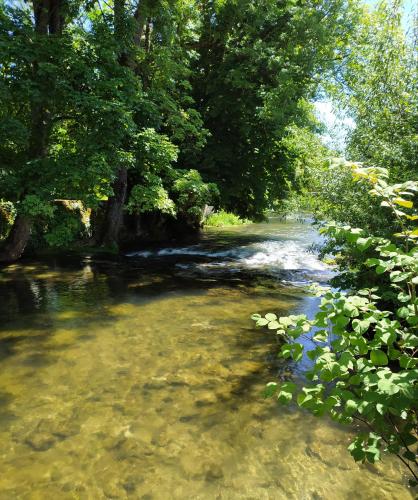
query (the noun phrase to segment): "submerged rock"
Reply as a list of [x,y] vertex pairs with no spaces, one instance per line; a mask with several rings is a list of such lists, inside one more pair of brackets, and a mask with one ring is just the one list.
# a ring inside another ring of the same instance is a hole
[[34,450],[37,451],[45,451],[51,448],[56,443],[57,439],[49,433],[34,431],[29,435],[25,438],[24,442]]
[[71,418],[67,419],[60,418],[56,419],[42,419],[36,424],[35,428],[24,437],[23,442],[36,451],[46,451],[56,444],[56,442],[64,440],[79,433],[80,431],[80,426]]
[[215,480],[223,479],[224,475],[224,474],[221,467],[217,464],[212,464],[208,465],[207,470],[205,476],[205,480],[208,482],[217,481]]
[[216,395],[212,392],[208,391],[198,394],[199,398],[199,399],[195,401],[195,406],[198,407],[203,407],[212,405],[216,403],[217,403],[218,399]]

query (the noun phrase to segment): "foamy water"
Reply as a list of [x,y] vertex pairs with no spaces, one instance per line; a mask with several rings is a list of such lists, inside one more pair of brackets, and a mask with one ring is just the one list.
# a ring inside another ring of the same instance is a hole
[[[283,278],[287,281],[308,281],[314,279],[324,280],[329,278],[331,272],[330,267],[323,263],[315,252],[310,249],[317,234],[307,231],[308,236],[303,239],[297,234],[282,234],[278,231],[270,231],[268,235],[269,239],[236,245],[232,238],[232,245],[226,248],[211,248],[204,240],[202,244],[185,247],[170,247],[153,250],[143,250],[130,252],[126,256],[144,259],[150,259],[176,258],[181,262],[174,262],[174,266],[180,270],[198,273],[219,275],[221,273],[256,272],[261,271],[265,274]],[[248,226],[248,231],[252,232],[252,226]]]

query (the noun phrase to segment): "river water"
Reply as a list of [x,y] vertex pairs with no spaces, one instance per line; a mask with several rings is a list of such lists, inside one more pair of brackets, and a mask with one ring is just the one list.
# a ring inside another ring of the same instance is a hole
[[77,259],[68,257],[40,262],[24,262],[4,268],[0,274],[0,472],[0,499],[255,499],[413,499],[398,461],[388,458],[376,466],[355,464],[346,450],[352,430],[313,417],[294,407],[283,407],[261,396],[267,381],[298,376],[298,365],[278,361],[276,339],[263,330],[255,330],[250,313],[272,311],[280,314],[314,312],[317,300],[304,295],[302,285],[310,280],[325,281],[331,273],[308,248],[319,238],[307,223],[271,221],[266,224],[207,230],[200,243],[188,246],[141,250],[115,260],[96,257]]

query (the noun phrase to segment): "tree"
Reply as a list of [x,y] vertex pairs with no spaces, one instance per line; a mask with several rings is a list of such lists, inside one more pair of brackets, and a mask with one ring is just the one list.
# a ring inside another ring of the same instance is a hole
[[[315,94],[321,73],[331,69],[348,38],[357,13],[351,2],[340,0],[317,1],[304,5],[291,0],[277,3],[264,0],[197,1],[193,0],[129,1],[39,0],[10,7],[2,2],[0,42],[5,56],[0,67],[0,97],[5,104],[0,111],[0,198],[13,206],[14,222],[4,246],[2,260],[13,260],[22,254],[32,232],[31,245],[67,246],[82,235],[74,213],[62,213],[63,200],[73,200],[93,212],[95,244],[116,248],[128,238],[146,234],[141,228],[156,220],[176,234],[198,230],[203,204],[215,201],[218,192],[213,183],[221,185],[221,206],[252,218],[261,217],[264,209],[286,194],[301,170],[301,157],[307,158],[306,148],[296,147],[296,137],[310,138],[317,128],[308,100]],[[194,203],[184,202],[188,191]]]
[[[136,2],[133,6],[123,0],[116,0],[112,11],[113,31],[118,52],[117,61],[131,77],[135,78],[139,87],[137,91],[138,101],[127,110],[131,117],[133,126],[127,129],[127,134],[121,145],[122,157],[112,189],[114,194],[108,199],[106,216],[100,241],[107,246],[117,246],[119,233],[123,222],[125,205],[128,204],[130,215],[138,215],[138,206],[143,214],[145,206],[154,209],[149,212],[167,214],[167,207],[173,204],[167,195],[177,174],[172,164],[178,160],[180,150],[182,155],[187,154],[192,160],[196,150],[202,147],[206,133],[202,126],[199,114],[192,108],[193,102],[190,96],[190,85],[188,81],[190,74],[188,67],[190,57],[183,45],[191,35],[188,23],[193,14],[193,3],[174,1],[168,2]],[[173,209],[171,215],[179,217],[179,212]],[[125,92],[133,92],[124,84]],[[190,163],[184,167],[190,168],[194,165]],[[149,202],[154,195],[154,204]]]
[[208,0],[201,4],[201,27],[199,41],[196,46],[199,56],[195,64],[193,85],[195,99],[210,135],[200,161],[200,169],[204,177],[217,182],[221,189],[223,206],[244,216],[259,217],[272,202],[283,197],[294,178],[294,171],[286,160],[282,142],[289,126],[310,126],[310,109],[305,102],[315,96],[321,73],[326,73],[337,61],[355,20],[356,8],[349,2],[335,1],[300,3],[291,1],[279,2],[245,0],[220,2]]
[[355,121],[355,126],[349,136],[347,154],[349,159],[363,162],[370,165],[388,168],[393,179],[401,181],[410,178],[415,178],[417,174],[416,162],[418,155],[418,89],[417,42],[416,33],[405,34],[402,24],[402,1],[398,0],[380,2],[375,10],[371,12],[365,10],[362,20],[353,33],[353,43],[351,49],[346,52],[344,63],[340,66],[335,88],[337,101]]
[[6,47],[1,67],[2,77],[0,90],[3,103],[9,103],[2,110],[1,128],[3,143],[1,154],[2,164],[2,177],[5,177],[7,198],[16,204],[16,216],[0,260],[11,260],[21,257],[30,236],[33,217],[42,214],[47,214],[50,208],[44,205],[49,201],[40,193],[43,189],[39,182],[39,173],[48,168],[48,152],[53,124],[57,117],[58,105],[62,95],[62,54],[68,55],[68,40],[63,34],[70,15],[67,5],[59,0],[33,0],[33,23],[28,11],[8,9],[2,6],[1,17],[1,31],[2,45]]
[[[117,247],[120,229],[127,215],[126,208],[131,190],[138,184],[146,190],[156,179],[166,190],[174,187],[175,178],[184,174],[174,168],[179,147],[191,157],[203,144],[206,133],[190,98],[189,69],[190,56],[182,44],[190,35],[188,20],[193,14],[190,2],[128,2],[118,0],[104,8],[98,1],[85,4],[75,1],[27,5],[12,8],[2,5],[1,33],[5,56],[0,75],[0,92],[4,104],[0,124],[1,198],[13,203],[16,216],[2,255],[2,260],[14,260],[23,253],[32,231],[32,242],[38,244],[68,245],[70,232],[76,239],[78,227],[71,218],[62,220],[62,210],[57,211],[57,200],[78,200],[93,210],[95,220],[97,211],[104,211],[103,221],[95,235],[96,243]],[[60,244],[57,234],[67,235]]]

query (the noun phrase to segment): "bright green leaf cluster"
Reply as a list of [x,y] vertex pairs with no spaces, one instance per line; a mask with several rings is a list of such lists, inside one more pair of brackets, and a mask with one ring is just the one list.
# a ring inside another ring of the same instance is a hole
[[[364,253],[364,265],[377,275],[385,278],[388,286],[365,288],[349,293],[318,287],[313,290],[321,299],[318,311],[313,319],[302,316],[277,317],[271,313],[251,316],[258,326],[266,326],[282,338],[281,356],[297,362],[304,356],[311,360],[311,367],[304,373],[310,384],[301,388],[287,382],[271,391],[282,402],[288,402],[295,397],[298,405],[319,416],[327,414],[340,423],[352,423],[355,419],[373,431],[359,434],[348,448],[355,460],[374,462],[380,458],[381,451],[391,452],[399,456],[416,478],[414,470],[417,465],[418,385],[418,249],[412,230],[403,231],[403,245],[397,245],[384,238],[368,236],[364,230],[332,223],[324,230],[328,234],[340,238]],[[418,182],[412,182],[391,186],[386,183],[387,172],[383,169],[365,168],[355,165],[355,176],[373,184],[372,195],[384,200],[383,207],[391,207],[403,228],[404,220],[413,221],[412,215],[399,211],[399,196],[406,200],[418,191]],[[385,297],[391,297],[393,309],[387,310]],[[377,257],[367,258],[367,253],[371,248]],[[402,202],[403,206],[412,210],[413,203]]]

